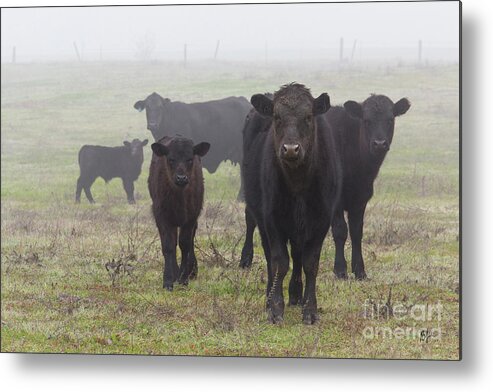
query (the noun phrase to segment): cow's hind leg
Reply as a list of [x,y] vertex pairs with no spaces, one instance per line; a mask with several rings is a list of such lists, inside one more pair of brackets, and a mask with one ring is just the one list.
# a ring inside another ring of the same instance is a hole
[[302,268],[302,251],[300,247],[292,243],[291,246],[291,256],[293,260],[293,269],[289,285],[289,305],[302,305],[303,295]]
[[83,181],[84,184],[83,187],[85,193],[87,198],[92,205],[93,203],[94,205],[95,201],[92,195],[91,190],[92,185],[96,179],[96,177],[86,177]]
[[[271,262],[271,256],[270,247],[265,230],[261,225],[258,226],[262,245],[264,251],[264,255],[266,260],[267,270],[267,286],[266,290],[267,298],[269,297],[269,293],[271,292],[272,283]],[[266,307],[268,307],[268,303],[266,300]]]
[[254,251],[253,246],[253,237],[256,224],[255,220],[252,214],[246,206],[245,208],[245,216],[246,230],[245,241],[242,249],[240,263],[240,268],[249,268],[252,263]]
[[357,208],[348,211],[349,231],[350,231],[352,246],[352,261],[351,259],[352,270],[357,280],[361,280],[366,279],[366,275],[362,253],[362,247],[363,225],[364,215],[366,204]]
[[347,279],[347,264],[344,253],[344,249],[345,243],[347,239],[348,231],[346,222],[344,218],[344,211],[341,207],[341,209],[337,209],[334,215],[332,226],[332,233],[335,245],[335,254],[334,273],[337,278],[342,279]]
[[76,189],[75,200],[76,203],[80,203],[80,198],[83,187],[82,179],[82,175],[81,177],[80,175],[77,181]]
[[242,202],[246,201],[245,200],[245,196],[243,180],[242,176],[240,176],[240,187],[239,191],[237,195],[237,201]]

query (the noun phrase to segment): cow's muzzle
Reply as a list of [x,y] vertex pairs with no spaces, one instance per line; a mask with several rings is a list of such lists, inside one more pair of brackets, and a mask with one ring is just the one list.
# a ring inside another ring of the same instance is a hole
[[296,161],[300,158],[301,154],[301,146],[298,144],[283,144],[281,147],[281,154],[280,154],[282,159],[288,161],[292,161],[292,162]]
[[180,187],[183,187],[187,185],[189,181],[187,175],[180,175],[178,173],[175,177],[175,184]]
[[388,151],[390,147],[388,141],[385,139],[378,140],[376,139],[372,141],[371,146],[373,152],[376,153],[383,153]]
[[159,127],[157,123],[148,123],[147,129],[151,131],[152,132],[153,132],[157,131]]

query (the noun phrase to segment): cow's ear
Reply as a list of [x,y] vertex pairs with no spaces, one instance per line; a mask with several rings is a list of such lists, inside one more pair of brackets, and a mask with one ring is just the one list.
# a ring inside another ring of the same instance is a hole
[[319,97],[314,100],[313,105],[313,115],[319,115],[325,113],[330,107],[330,99],[327,93],[322,93]]
[[124,141],[123,143],[126,147],[130,147],[131,145],[131,143],[127,141]]
[[163,105],[168,103],[171,102],[169,98],[166,98],[160,97],[162,101]]
[[145,101],[141,100],[136,102],[135,101],[134,108],[140,112],[144,110],[145,108]]
[[161,157],[167,155],[169,152],[169,148],[159,143],[153,143],[151,146],[152,151],[158,156]]
[[145,139],[145,140],[141,142],[141,144],[142,146],[146,146],[148,143],[148,139]]
[[345,101],[344,106],[345,110],[353,117],[360,119],[364,118],[363,117],[363,112],[362,105],[357,102],[349,100],[351,101]]
[[210,144],[206,142],[201,142],[193,147],[193,151],[194,155],[197,155],[202,157],[206,155],[209,150],[210,146]]
[[404,98],[403,98],[394,104],[393,111],[394,116],[399,116],[404,114],[407,112],[411,105],[408,99]]
[[256,94],[251,97],[251,103],[258,113],[259,113],[265,116],[271,117],[273,114],[273,101],[267,97],[263,94]]

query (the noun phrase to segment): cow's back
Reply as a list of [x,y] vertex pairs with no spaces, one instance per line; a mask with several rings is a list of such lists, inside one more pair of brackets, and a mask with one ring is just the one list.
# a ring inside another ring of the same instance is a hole
[[333,130],[337,149],[340,156],[343,174],[342,202],[345,210],[349,209],[354,205],[370,199],[373,193],[373,186],[374,176],[366,166],[362,159],[359,121],[348,114],[344,108],[338,106],[330,108],[326,114],[326,118]]
[[[87,172],[93,175],[100,176],[106,181],[108,181],[116,177],[124,177],[129,174],[131,178],[140,173],[140,166],[137,168],[133,168],[129,161],[129,153],[125,147],[111,147],[91,145],[84,145],[79,152],[79,163],[81,171]],[[133,170],[139,173],[132,173]]]
[[243,97],[229,97],[219,100],[196,103],[170,102],[165,106],[164,119],[160,131],[159,137],[166,135],[178,134],[196,141],[204,141],[211,144],[211,148],[208,154],[202,159],[202,165],[213,173],[222,161],[229,159],[234,163],[240,163],[242,158],[241,133],[246,116],[251,108],[250,103]]

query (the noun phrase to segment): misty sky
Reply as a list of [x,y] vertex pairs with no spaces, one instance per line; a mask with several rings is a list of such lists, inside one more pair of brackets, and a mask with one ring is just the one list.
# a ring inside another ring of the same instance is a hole
[[424,56],[431,58],[443,58],[456,61],[458,57],[459,33],[459,2],[426,2],[422,3],[319,4],[187,6],[64,8],[2,9],[1,21],[2,61],[10,61],[13,46],[16,46],[18,61],[75,60],[74,40],[86,60],[105,58],[122,58],[135,59],[142,42],[154,42],[153,58],[180,59],[183,54],[183,46],[186,42],[189,58],[209,58],[213,56],[216,40],[220,40],[219,57],[226,59],[263,57],[267,49],[270,57],[297,56],[338,56],[339,39],[343,36],[347,52],[351,50],[352,44],[357,39],[358,56],[370,56],[374,48],[388,49],[403,48],[414,55],[418,39],[423,40]]

